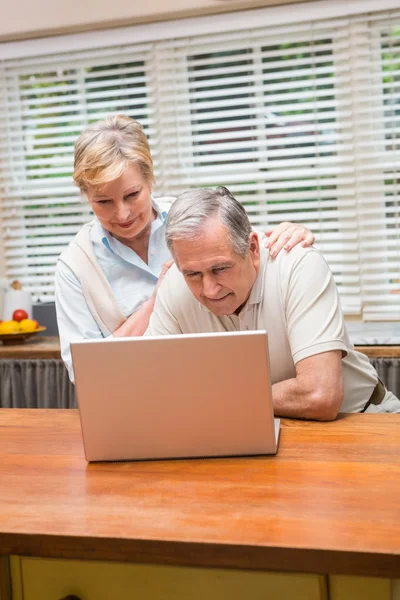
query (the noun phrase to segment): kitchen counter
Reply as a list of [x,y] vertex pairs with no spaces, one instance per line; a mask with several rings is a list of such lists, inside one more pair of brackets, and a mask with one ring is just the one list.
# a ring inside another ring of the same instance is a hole
[[[43,336],[37,336],[21,344],[7,345],[0,343],[0,359],[15,358],[25,359],[36,358],[51,358],[60,359],[61,355],[59,337]],[[356,346],[356,349],[371,358],[383,357],[394,358],[400,358],[400,339],[397,345],[384,345],[383,343],[374,345],[367,345],[365,338],[358,337],[359,345]],[[362,343],[362,338],[365,341]]]
[[59,338],[58,337],[44,336],[37,335],[21,343],[6,345],[0,342],[0,359],[32,359],[30,358],[60,359],[61,357]]

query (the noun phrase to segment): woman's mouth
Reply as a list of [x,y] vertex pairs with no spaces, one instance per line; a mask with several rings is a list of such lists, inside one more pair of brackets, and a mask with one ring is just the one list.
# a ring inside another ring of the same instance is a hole
[[125,229],[131,227],[135,221],[136,220],[135,218],[125,223],[117,223],[117,226]]

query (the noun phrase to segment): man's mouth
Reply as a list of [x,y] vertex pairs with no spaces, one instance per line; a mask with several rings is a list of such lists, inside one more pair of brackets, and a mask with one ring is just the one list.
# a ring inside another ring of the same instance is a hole
[[215,299],[210,298],[206,297],[207,301],[216,303],[220,302],[224,300],[229,296],[232,294],[230,293],[227,294],[221,298]]

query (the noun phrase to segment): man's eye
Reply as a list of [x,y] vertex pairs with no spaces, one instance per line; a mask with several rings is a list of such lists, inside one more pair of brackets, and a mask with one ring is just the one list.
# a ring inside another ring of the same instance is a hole
[[106,200],[99,200],[98,199],[97,204],[104,205],[108,204],[112,201],[108,199],[104,199]]
[[187,272],[186,277],[191,278],[193,278],[199,275],[200,274],[196,272],[194,273],[188,273]]
[[220,273],[226,270],[228,268],[226,267],[219,267],[221,268],[216,268],[213,270],[215,274],[216,273]]

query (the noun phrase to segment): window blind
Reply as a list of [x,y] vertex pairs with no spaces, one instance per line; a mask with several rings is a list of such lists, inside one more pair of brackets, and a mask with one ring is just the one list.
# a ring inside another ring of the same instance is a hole
[[2,91],[0,109],[5,125],[0,134],[0,154],[3,167],[1,191],[7,277],[20,279],[40,301],[52,300],[55,259],[82,224],[92,216],[72,184],[73,141],[88,124],[113,112],[125,113],[141,121],[149,138],[155,163],[157,194],[175,195],[190,187],[228,186],[246,208],[253,225],[261,230],[285,220],[303,222],[316,233],[316,242],[332,268],[346,313],[360,314],[366,319],[400,319],[400,210],[399,206],[400,106],[400,10],[328,19],[307,19],[285,25],[268,27],[268,8],[259,26],[214,34],[174,38],[72,53],[4,61],[1,67]]

